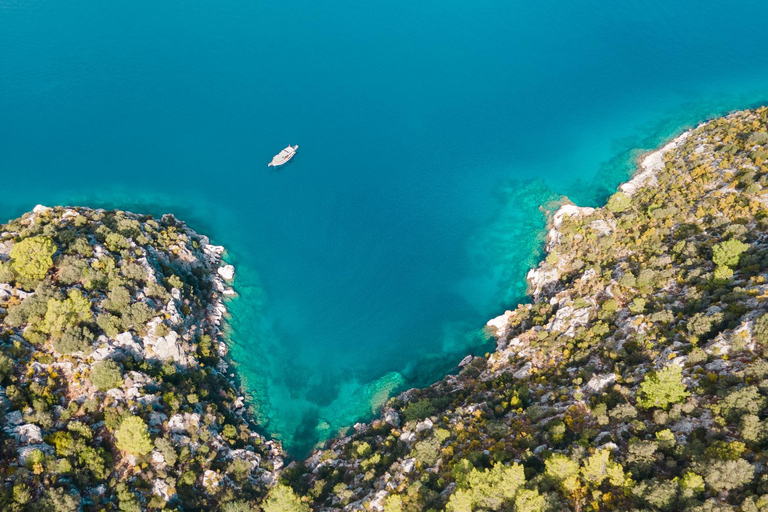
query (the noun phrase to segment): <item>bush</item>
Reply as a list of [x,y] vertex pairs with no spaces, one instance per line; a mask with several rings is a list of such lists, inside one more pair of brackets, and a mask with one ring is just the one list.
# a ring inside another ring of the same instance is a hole
[[114,361],[110,360],[106,360],[101,362],[94,364],[91,370],[90,379],[94,386],[99,390],[104,391],[118,387],[122,384],[122,372],[120,366]]
[[147,426],[143,419],[137,416],[128,416],[121,421],[119,429],[115,432],[116,444],[117,448],[124,452],[133,455],[141,456],[150,452],[153,448],[153,444],[150,438]]
[[677,403],[685,399],[689,394],[686,390],[682,380],[682,368],[677,365],[673,364],[657,372],[649,373],[641,384],[637,402],[639,406],[647,409],[655,407],[663,409],[667,409],[669,405]]
[[61,337],[67,330],[92,319],[91,305],[90,301],[77,290],[71,290],[67,298],[63,300],[52,298],[48,300],[46,312],[44,318],[42,329],[56,339]]
[[74,284],[81,281],[84,276],[84,272],[87,267],[87,263],[79,257],[67,255],[62,258],[58,265],[57,279],[61,284],[68,285]]
[[497,463],[492,469],[481,471],[474,469],[468,473],[465,485],[458,489],[451,497],[446,507],[447,512],[462,512],[466,510],[476,510],[480,509],[499,510],[506,504],[511,504],[520,489],[525,483],[525,476],[523,467],[517,463],[507,466]]
[[11,283],[15,278],[10,262],[4,262],[0,261],[0,283]]
[[606,205],[609,210],[615,213],[619,213],[624,211],[628,209],[631,205],[631,198],[622,192],[617,192],[609,198],[607,205]]
[[739,488],[749,483],[752,479],[754,475],[754,468],[750,463],[743,459],[736,460],[722,460],[714,461],[707,469],[704,478],[708,486],[717,492],[732,490]]
[[732,239],[718,244],[713,247],[713,262],[717,265],[732,268],[738,264],[740,257],[750,246],[736,239]]
[[410,402],[403,410],[404,417],[406,422],[416,420],[418,421],[426,418],[432,415],[436,412],[436,408],[430,399],[426,398],[422,398],[414,402]]
[[52,342],[54,349],[62,354],[70,354],[87,350],[91,345],[94,339],[94,334],[86,327],[79,327],[75,326],[67,329],[61,338]]
[[52,255],[56,252],[57,248],[50,238],[42,236],[36,236],[24,239],[13,246],[10,253],[12,268],[16,275],[21,279],[28,282],[34,282],[42,280],[45,276],[47,272],[53,265]]
[[310,512],[309,506],[302,502],[296,495],[290,487],[281,483],[277,483],[270,491],[264,503],[262,508],[264,512]]
[[113,315],[104,313],[97,316],[96,321],[97,325],[101,328],[108,337],[113,338],[117,336],[120,333],[122,325],[120,319]]

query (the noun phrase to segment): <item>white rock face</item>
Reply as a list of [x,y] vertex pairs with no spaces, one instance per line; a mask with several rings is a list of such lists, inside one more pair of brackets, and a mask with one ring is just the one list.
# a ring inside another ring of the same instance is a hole
[[396,428],[400,426],[400,419],[397,413],[390,410],[385,413],[383,418],[386,423]]
[[562,332],[566,335],[573,337],[577,327],[587,325],[589,320],[590,308],[583,308],[575,309],[569,305],[558,310],[554,318],[551,322],[550,329],[557,332]]
[[154,494],[161,497],[165,502],[170,501],[173,496],[169,492],[169,486],[165,481],[158,478],[153,481],[152,489]]
[[602,391],[606,386],[615,382],[616,378],[616,373],[609,373],[611,374],[594,375],[587,384],[587,388],[594,393]]
[[224,265],[226,266],[219,267],[217,271],[220,276],[225,280],[230,281],[234,279],[235,270],[232,265]]
[[419,433],[425,431],[431,430],[433,427],[433,422],[428,418],[423,421],[418,423],[416,426],[416,432]]
[[563,204],[553,216],[553,227],[556,229],[560,227],[563,221],[566,216],[588,216],[596,210],[590,207],[581,207],[571,204]]
[[472,355],[467,355],[459,362],[458,367],[462,368],[466,366],[471,363],[474,358]]
[[176,414],[169,419],[167,427],[172,433],[179,434],[184,434],[188,432],[190,428],[197,429],[200,425],[200,416],[195,413],[185,413],[183,414]]
[[6,414],[6,420],[7,424],[12,425],[20,425],[23,421],[23,415],[21,411],[12,411]]
[[38,204],[33,209],[33,213],[38,214],[42,214],[46,213],[51,210],[51,208]]
[[179,363],[187,363],[182,353],[179,341],[179,334],[172,330],[169,334],[163,337],[155,338],[151,336],[144,338],[144,343],[148,350],[147,357],[158,359],[163,361],[168,359],[172,359]]
[[517,379],[523,379],[528,377],[532,368],[532,364],[531,362],[527,362],[522,368],[513,374],[513,377]]
[[528,273],[526,278],[529,284],[530,292],[534,297],[538,297],[549,286],[557,282],[560,277],[560,273],[558,269],[554,267],[549,267],[545,269],[539,268],[531,269]]
[[32,444],[39,444],[43,441],[40,427],[33,424],[24,424],[26,425],[21,425],[14,428],[11,435],[21,444],[27,445]]
[[508,310],[503,314],[498,316],[488,321],[486,325],[492,330],[492,334],[498,338],[504,336],[506,333],[509,321],[513,314],[513,311]]

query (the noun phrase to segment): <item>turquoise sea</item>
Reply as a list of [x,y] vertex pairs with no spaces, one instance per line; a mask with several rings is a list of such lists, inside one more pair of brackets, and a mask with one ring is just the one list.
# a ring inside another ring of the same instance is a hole
[[[664,0],[614,2],[545,0],[539,2],[438,0],[370,2],[344,0],[112,1],[0,0],[0,219],[12,218],[40,203],[89,205],[161,214],[170,211],[227,248],[238,271],[229,332],[234,359],[265,431],[282,439],[292,454],[301,455],[317,442],[365,418],[394,391],[435,381],[469,352],[481,353],[492,348],[480,331],[487,320],[524,300],[526,271],[540,256],[544,218],[539,206],[565,195],[580,205],[598,205],[628,175],[637,154],[703,118],[758,104],[768,98],[768,41],[762,28],[768,17],[768,3]],[[288,143],[301,145],[295,161],[275,171],[265,164]]]

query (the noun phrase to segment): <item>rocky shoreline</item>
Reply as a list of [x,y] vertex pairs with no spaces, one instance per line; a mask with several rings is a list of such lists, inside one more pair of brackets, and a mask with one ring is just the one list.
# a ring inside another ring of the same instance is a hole
[[43,206],[0,228],[0,424],[4,436],[0,445],[0,504],[4,510],[160,510],[164,508],[285,511],[327,510],[357,512],[507,510],[552,512],[566,510],[761,510],[768,507],[768,248],[768,108],[705,122],[638,160],[638,172],[599,209],[563,204],[550,219],[545,259],[527,275],[532,300],[487,322],[498,343],[494,353],[462,359],[459,372],[423,389],[412,389],[390,399],[373,422],[354,425],[354,432],[285,467],[279,444],[258,435],[228,362],[223,331],[235,268],[223,261],[224,250],[168,214],[159,220],[124,212]]
[[[224,298],[235,294],[229,284],[234,278],[234,268],[223,261],[224,250],[168,214],[157,220],[128,212],[38,206],[30,213],[0,228],[0,393],[5,413],[0,423],[6,436],[0,467],[6,473],[5,486],[14,496],[0,495],[0,502],[11,507],[21,486],[35,499],[57,501],[59,492],[74,509],[101,510],[110,503],[124,510],[161,508],[167,503],[194,509],[207,503],[221,504],[242,498],[261,499],[275,484],[284,459],[280,444],[258,435],[235,376],[230,370],[222,327],[227,312]],[[120,481],[132,482],[128,489]]]
[[[768,438],[764,417],[768,388],[760,379],[767,375],[764,348],[768,342],[768,306],[763,283],[767,281],[764,210],[768,176],[768,109],[736,113],[704,123],[639,159],[637,173],[601,208],[582,208],[566,203],[551,217],[544,260],[528,276],[532,301],[489,321],[486,327],[497,337],[497,350],[488,357],[466,357],[461,372],[424,389],[411,389],[389,401],[376,420],[316,452],[305,462],[306,470],[292,464],[284,475],[297,489],[309,494],[316,509],[349,511],[510,509],[523,510],[698,510],[702,507],[756,511],[768,503],[760,482],[767,480],[761,448]],[[728,447],[735,452],[705,451],[701,444]],[[505,487],[495,487],[494,478],[510,478]]]

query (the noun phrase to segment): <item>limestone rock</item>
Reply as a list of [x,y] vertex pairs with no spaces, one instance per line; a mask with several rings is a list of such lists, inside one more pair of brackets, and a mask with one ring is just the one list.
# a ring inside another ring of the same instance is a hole
[[231,265],[224,265],[226,266],[219,267],[217,271],[220,276],[225,280],[230,281],[234,279],[234,275],[235,271],[234,267]]

